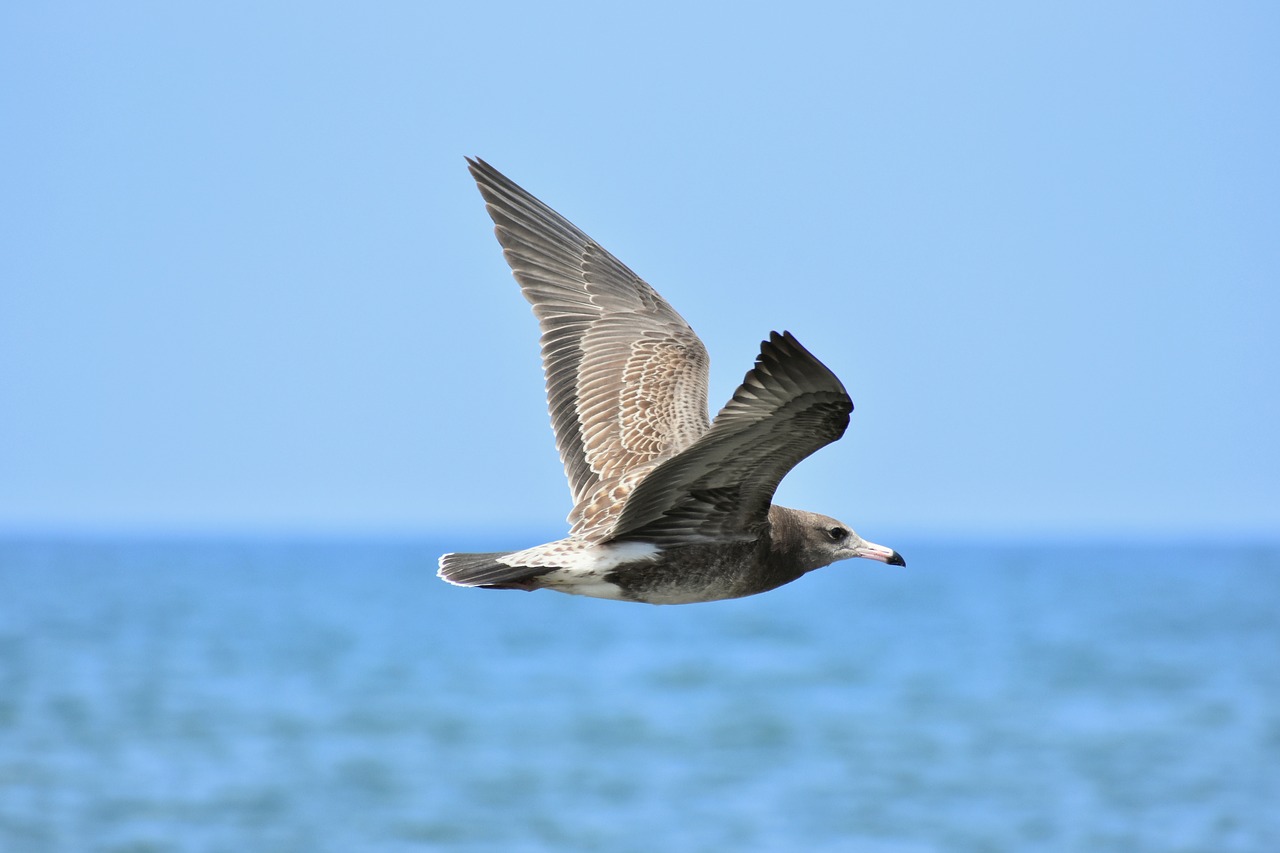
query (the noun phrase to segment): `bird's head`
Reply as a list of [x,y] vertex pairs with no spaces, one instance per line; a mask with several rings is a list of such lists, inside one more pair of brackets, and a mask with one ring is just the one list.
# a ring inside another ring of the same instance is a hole
[[864,540],[850,526],[830,517],[808,512],[792,510],[800,542],[800,558],[808,570],[819,568],[841,560],[856,558],[865,558],[897,566],[905,566],[905,560],[893,549]]

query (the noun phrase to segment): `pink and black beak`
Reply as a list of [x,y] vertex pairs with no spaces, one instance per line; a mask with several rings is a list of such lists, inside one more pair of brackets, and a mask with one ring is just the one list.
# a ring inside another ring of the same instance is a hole
[[854,545],[852,549],[855,557],[870,559],[896,566],[906,566],[904,558],[896,551],[884,546],[862,540]]

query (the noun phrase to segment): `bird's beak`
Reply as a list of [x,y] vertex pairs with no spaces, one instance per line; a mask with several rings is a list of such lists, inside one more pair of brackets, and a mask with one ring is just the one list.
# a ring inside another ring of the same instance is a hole
[[855,557],[871,559],[892,565],[905,567],[906,563],[902,556],[892,549],[873,543],[864,540],[852,549]]

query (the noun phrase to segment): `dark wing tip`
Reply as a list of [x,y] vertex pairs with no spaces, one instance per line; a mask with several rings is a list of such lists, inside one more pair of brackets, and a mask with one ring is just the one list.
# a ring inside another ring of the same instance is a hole
[[[841,382],[829,368],[800,343],[792,333],[771,331],[768,340],[762,341],[755,369],[779,376],[786,376],[799,387],[809,387],[816,381],[832,389],[836,389],[847,398],[847,394]],[[851,411],[853,406],[851,399],[848,404]]]
[[801,355],[813,361],[818,361],[795,337],[791,332],[785,330],[781,332],[771,331],[768,340],[761,343],[762,353],[768,348],[774,348],[789,355]]

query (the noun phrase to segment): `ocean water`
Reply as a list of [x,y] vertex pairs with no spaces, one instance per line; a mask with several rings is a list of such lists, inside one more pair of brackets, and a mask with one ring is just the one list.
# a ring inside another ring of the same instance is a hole
[[858,560],[829,568],[766,595],[734,602],[662,608],[562,596],[452,588],[434,578],[437,542],[10,541],[0,543],[0,850],[7,851],[782,851],[1207,851],[1280,852],[1280,549],[1269,547],[897,543],[910,562],[904,570]]

